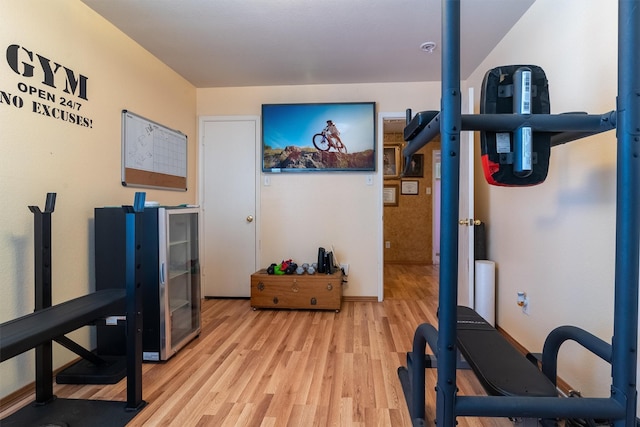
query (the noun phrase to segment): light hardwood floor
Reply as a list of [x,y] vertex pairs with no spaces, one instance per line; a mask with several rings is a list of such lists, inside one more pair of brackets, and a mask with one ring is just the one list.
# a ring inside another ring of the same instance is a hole
[[[412,426],[396,369],[405,364],[406,352],[410,350],[414,331],[420,323],[434,322],[437,303],[437,266],[385,265],[385,302],[343,302],[340,313],[330,311],[252,310],[248,300],[203,300],[201,335],[167,362],[143,364],[143,398],[149,403],[132,421],[129,426],[388,426]],[[125,380],[115,385],[55,385],[55,395],[67,398],[126,400],[126,384]],[[460,392],[467,394],[483,394],[482,389],[470,373],[462,372],[458,375]],[[460,426],[511,426],[511,422],[505,419],[460,418]],[[427,419],[433,419],[435,372],[427,370]],[[32,395],[0,409],[1,418],[34,400]]]

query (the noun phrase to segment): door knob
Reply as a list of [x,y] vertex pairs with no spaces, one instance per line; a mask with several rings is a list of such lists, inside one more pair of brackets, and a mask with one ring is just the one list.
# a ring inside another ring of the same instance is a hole
[[254,218],[252,217],[254,216],[250,215],[246,217],[246,221],[248,222],[252,222]]

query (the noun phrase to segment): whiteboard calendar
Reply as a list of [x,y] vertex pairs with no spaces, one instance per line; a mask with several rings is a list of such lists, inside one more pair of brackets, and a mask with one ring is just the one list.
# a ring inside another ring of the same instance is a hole
[[186,190],[187,168],[187,137],[181,132],[171,129],[126,110],[122,111],[122,157],[122,186],[142,186],[182,190]]

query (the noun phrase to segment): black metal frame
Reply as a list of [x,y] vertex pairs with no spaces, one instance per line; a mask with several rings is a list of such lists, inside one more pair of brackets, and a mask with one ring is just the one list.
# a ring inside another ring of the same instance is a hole
[[[132,414],[126,418],[115,416],[111,423],[107,418],[104,422],[109,425],[121,425],[147,404],[142,398],[142,293],[138,291],[141,286],[141,282],[138,253],[141,247],[142,237],[142,227],[139,222],[144,207],[145,193],[136,193],[133,206],[125,206],[126,218],[126,261],[127,267],[125,299],[127,326],[127,400],[123,410]],[[66,416],[69,410],[75,408],[68,416],[76,418],[83,411],[99,411],[98,419],[114,409],[111,401],[90,401],[96,403],[88,407],[84,404],[85,400],[66,400],[61,408],[57,408],[53,387],[52,341],[56,342],[97,364],[105,363],[102,359],[63,335],[47,332],[47,339],[35,345],[36,361],[36,399],[33,406],[25,407],[1,422],[10,425],[25,425],[42,416],[46,419],[51,416]],[[55,207],[56,193],[47,193],[44,212],[36,206],[28,206],[34,216],[35,306],[35,313],[12,321],[22,326],[26,318],[33,319],[33,316],[49,315],[58,306],[52,306],[51,243],[51,215]],[[25,351],[33,344],[20,343],[21,350],[12,349],[2,356],[3,361],[21,351]],[[76,302],[84,305],[86,300],[82,297],[60,305],[61,310],[63,305]],[[80,327],[82,319],[73,323]],[[98,319],[90,318],[90,322]]]
[[[38,311],[52,306],[51,233],[51,215],[55,208],[56,193],[48,193],[46,197],[44,212],[36,206],[27,206],[34,215],[34,256],[35,274],[34,281],[35,293],[34,310]],[[53,363],[52,351],[53,345],[51,340],[38,345],[35,349],[35,374],[36,404],[45,404],[55,398],[53,394]]]
[[[440,132],[442,136],[442,185],[439,300],[439,332],[421,325],[416,331],[415,341],[419,344],[410,357],[409,376],[417,379],[403,384],[413,424],[424,425],[424,375],[416,372],[425,368],[424,345],[437,340],[437,347],[434,351],[437,358],[436,421],[437,426],[455,426],[457,416],[520,417],[554,418],[561,417],[612,419],[616,427],[636,425],[636,390],[640,237],[640,111],[640,32],[640,0],[618,0],[618,94],[616,111],[600,115],[575,114],[549,115],[462,115],[460,89],[460,0],[443,0],[442,95],[442,112],[408,144],[404,154],[408,157]],[[612,365],[611,397],[572,399],[540,397],[458,396],[456,385],[456,319],[457,289],[460,132],[464,130],[510,131],[526,123],[536,131],[553,132],[552,145],[556,145],[615,128],[617,133],[616,247],[615,274],[614,333],[611,345],[579,328],[562,326],[553,331],[546,340],[542,355],[543,371],[555,384],[559,346],[568,339],[573,340]]]
[[127,401],[126,410],[135,411],[144,407],[146,403],[142,398],[142,329],[143,309],[141,288],[142,284],[142,270],[139,265],[140,256],[143,239],[142,234],[143,227],[142,216],[138,214],[143,212],[145,201],[145,192],[136,192],[133,206],[125,206],[126,216],[126,279],[127,351],[126,363],[127,367]]

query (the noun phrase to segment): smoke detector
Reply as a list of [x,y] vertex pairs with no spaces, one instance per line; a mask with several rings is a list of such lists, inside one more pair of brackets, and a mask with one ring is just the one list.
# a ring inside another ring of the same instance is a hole
[[431,41],[428,41],[421,44],[420,47],[421,50],[427,53],[433,53],[436,47],[436,43]]

